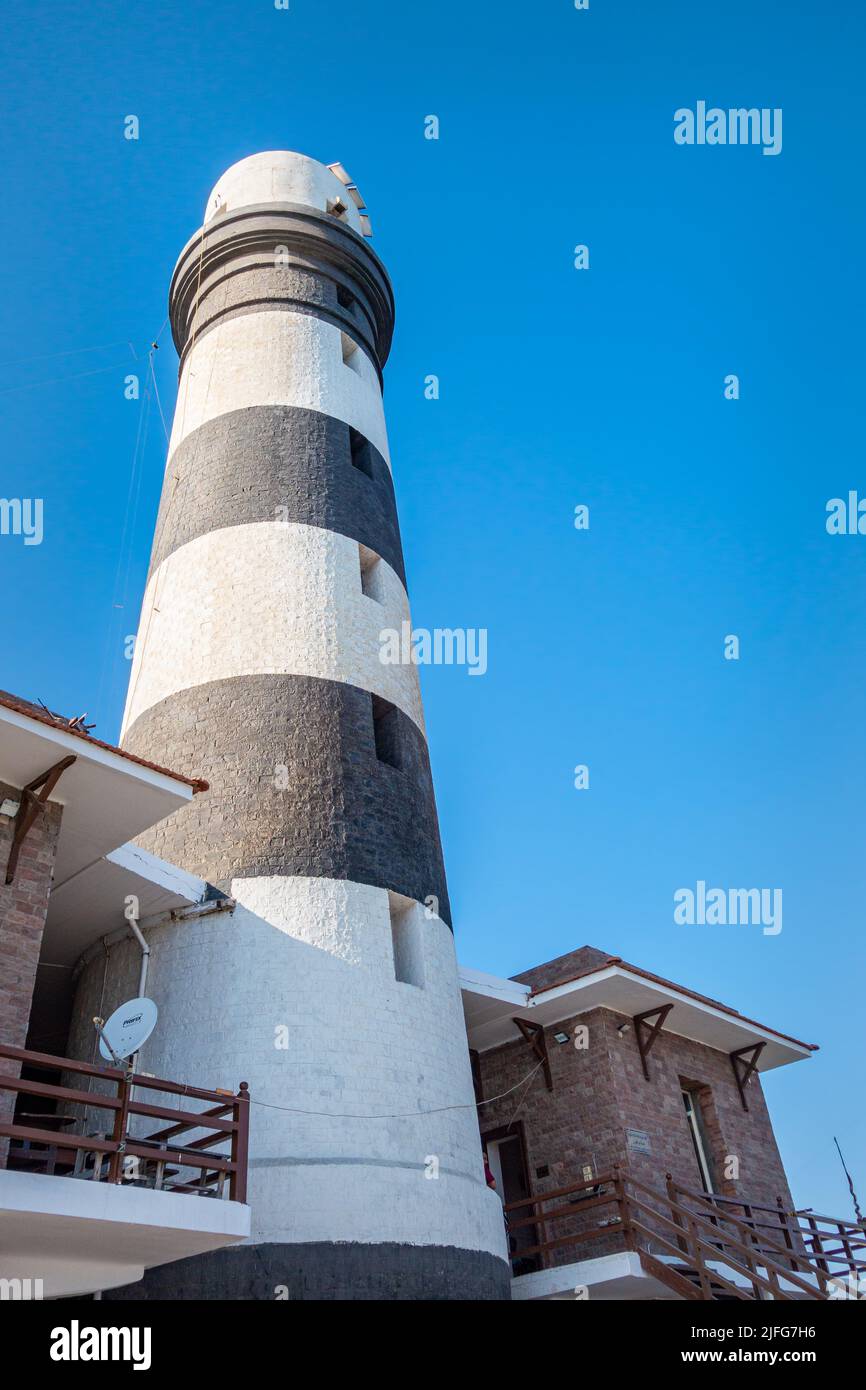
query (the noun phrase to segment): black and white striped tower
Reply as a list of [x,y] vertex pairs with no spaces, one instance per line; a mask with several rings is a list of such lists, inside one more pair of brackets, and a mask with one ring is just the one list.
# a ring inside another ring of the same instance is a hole
[[[352,193],[329,167],[282,150],[256,155],[229,168],[209,199],[204,225],[183,250],[172,280],[169,309],[181,370],[162,499],[124,721],[123,747],[141,756],[209,779],[211,789],[150,834],[144,847],[219,886],[238,903],[234,912],[152,929],[150,984],[162,1017],[147,1051],[147,1070],[215,1085],[248,1080],[254,1103],[252,1115],[251,1190],[255,1245],[162,1268],[157,1288],[169,1296],[270,1297],[283,1285],[292,1297],[507,1297],[508,1276],[499,1199],[485,1186],[417,669],[380,661],[382,629],[401,630],[409,611],[380,384],[393,328],[393,295],[387,274],[369,243]],[[122,992],[123,951],[109,963],[108,994]],[[89,1007],[85,969],[81,1007]]]

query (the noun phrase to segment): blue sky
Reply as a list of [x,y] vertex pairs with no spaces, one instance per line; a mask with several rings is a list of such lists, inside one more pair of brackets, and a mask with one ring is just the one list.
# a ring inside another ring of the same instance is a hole
[[[386,400],[415,625],[488,628],[489,673],[429,667],[422,679],[459,950],[466,964],[506,975],[589,942],[694,987],[823,1048],[814,1060],[771,1073],[765,1086],[797,1202],[830,1212],[850,1211],[831,1136],[837,1133],[866,1197],[863,1038],[864,538],[826,535],[825,502],[866,484],[863,462],[863,14],[849,4],[734,0],[724,6],[595,1],[582,13],[568,0],[411,6],[392,0],[293,0],[287,13],[265,0],[213,0],[208,5],[7,4],[0,151],[5,178],[2,495],[45,498],[43,545],[0,540],[5,595],[1,685],[70,714],[88,710],[102,738],[116,738],[128,673],[122,637],[136,629],[166,446],[156,409],[131,480],[142,404],[124,400],[123,380],[164,325],[169,274],[221,171],[252,151],[290,147],[346,166],[365,194],[399,308]],[[673,111],[701,99],[717,105],[783,108],[783,152],[674,145]],[[782,887],[784,931],[674,924],[673,892],[700,879],[725,887]],[[170,422],[177,360],[166,329],[155,361],[161,401]],[[741,660],[723,660],[725,634],[741,637]],[[572,527],[575,504],[591,506],[589,532]],[[590,271],[572,268],[576,243],[590,246]],[[573,789],[575,764],[590,766],[590,790]],[[140,140],[123,140],[125,115],[140,117]],[[740,400],[723,399],[723,378],[740,376]],[[423,139],[425,115],[439,115],[440,140]],[[426,374],[440,376],[440,400],[424,400]]]

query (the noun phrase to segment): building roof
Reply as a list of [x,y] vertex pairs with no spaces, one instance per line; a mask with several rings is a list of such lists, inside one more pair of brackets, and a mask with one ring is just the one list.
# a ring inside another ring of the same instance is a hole
[[758,1069],[765,1070],[809,1056],[817,1047],[743,1016],[736,1009],[588,945],[507,980],[460,968],[461,981],[470,1046],[482,1052],[517,1040],[519,1036],[512,1019],[518,1017],[548,1025],[596,1008],[605,1008],[630,1016],[670,1003],[674,1005],[665,1022],[663,1029],[726,1052],[764,1042]]
[[[575,982],[610,966],[620,966],[631,973],[642,977],[666,988],[680,993],[726,1013],[749,1024],[759,1027],[765,1026],[742,1015],[739,1011],[728,1005],[627,962],[617,956],[610,956],[593,947],[584,947],[570,956],[564,956],[537,968],[546,970],[585,952],[592,952],[595,959],[594,963],[588,964],[582,969],[545,982],[543,987],[534,987],[533,977],[536,970],[527,971],[512,978],[530,984],[531,997]],[[818,1045],[804,1042],[783,1033],[776,1033],[781,1037],[811,1051],[818,1050]],[[766,1029],[773,1033],[777,1030]]]
[[179,809],[208,784],[150,763],[91,736],[86,731],[43,708],[4,692],[0,694],[0,780],[14,788],[23,788],[36,782],[65,758],[71,760],[50,793],[50,802],[63,807],[52,892],[112,851]]
[[191,786],[194,794],[208,790],[209,783],[202,779],[188,777],[141,758],[118,747],[93,737],[80,722],[85,716],[70,719],[49,710],[44,704],[35,703],[0,689],[0,706],[27,716],[85,741],[94,747],[110,751],[117,756]]

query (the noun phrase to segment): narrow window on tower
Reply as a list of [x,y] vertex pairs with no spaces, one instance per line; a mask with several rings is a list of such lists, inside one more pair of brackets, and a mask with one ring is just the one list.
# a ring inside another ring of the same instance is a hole
[[355,298],[351,292],[342,285],[337,284],[337,300],[339,305],[347,310],[352,311],[356,303]]
[[361,360],[362,355],[359,346],[346,334],[342,332],[341,336],[342,358],[344,364],[352,370],[360,375],[362,363]]
[[418,920],[420,911],[418,905],[398,895],[389,893],[389,908],[395,977],[397,981],[423,988],[425,984],[422,923]]
[[366,596],[381,604],[385,601],[382,580],[382,563],[379,555],[360,544],[358,545],[361,586],[362,592]]
[[360,432],[350,427],[349,431],[350,447],[351,464],[372,479],[373,473],[371,446]]
[[394,705],[378,696],[371,695],[373,725],[376,757],[381,762],[398,769],[402,766],[399,716],[398,711]]

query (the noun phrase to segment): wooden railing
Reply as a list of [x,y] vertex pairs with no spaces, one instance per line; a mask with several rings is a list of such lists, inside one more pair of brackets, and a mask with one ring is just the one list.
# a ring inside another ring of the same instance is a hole
[[[615,1233],[623,1247],[639,1254],[643,1268],[683,1298],[711,1300],[725,1297],[746,1300],[828,1299],[843,1293],[847,1279],[866,1280],[866,1231],[854,1223],[695,1192],[674,1182],[668,1173],[665,1188],[655,1188],[616,1168],[609,1174],[505,1205],[508,1234],[531,1227],[543,1238],[515,1250],[514,1260],[561,1253]],[[565,1221],[571,1228],[564,1234],[547,1234]],[[587,1213],[593,1213],[588,1222],[580,1219]],[[833,1229],[821,1230],[821,1222]]]
[[776,1256],[782,1255],[792,1262],[805,1255],[817,1281],[827,1295],[852,1276],[866,1288],[866,1229],[844,1219],[819,1215],[810,1211],[787,1210],[779,1197],[775,1208],[715,1194],[700,1193],[673,1182],[668,1174],[667,1191],[683,1203],[692,1205],[716,1222],[721,1230],[733,1225],[748,1231],[753,1245],[759,1250],[766,1248]]
[[[39,1110],[0,1125],[0,1137],[9,1138],[8,1168],[37,1168],[115,1183],[132,1183],[178,1192],[225,1197],[246,1202],[249,1118],[248,1084],[242,1082],[238,1094],[198,1088],[113,1067],[98,1066],[0,1044],[0,1057],[37,1070],[57,1072],[109,1084],[110,1090],[86,1090],[77,1086],[33,1081],[0,1072],[0,1090],[34,1098],[37,1102],[84,1109],[82,1115]],[[54,1125],[82,1125],[89,1110],[107,1111],[105,1132],[80,1133],[59,1131]],[[143,1091],[209,1103],[207,1109],[196,1111],[139,1098]],[[172,1122],[166,1127],[141,1134],[141,1124],[130,1125],[135,1117]],[[186,1144],[179,1136],[199,1130],[208,1132]],[[186,1169],[197,1170],[197,1177],[172,1181]],[[220,1144],[228,1148],[228,1153],[209,1152]]]
[[[845,1278],[849,1274],[856,1274],[862,1292],[866,1292],[866,1238],[863,1225],[816,1214],[809,1210],[797,1211],[792,1214],[797,1222],[801,1239],[817,1268],[838,1278]],[[833,1270],[836,1264],[842,1264],[842,1270]]]

